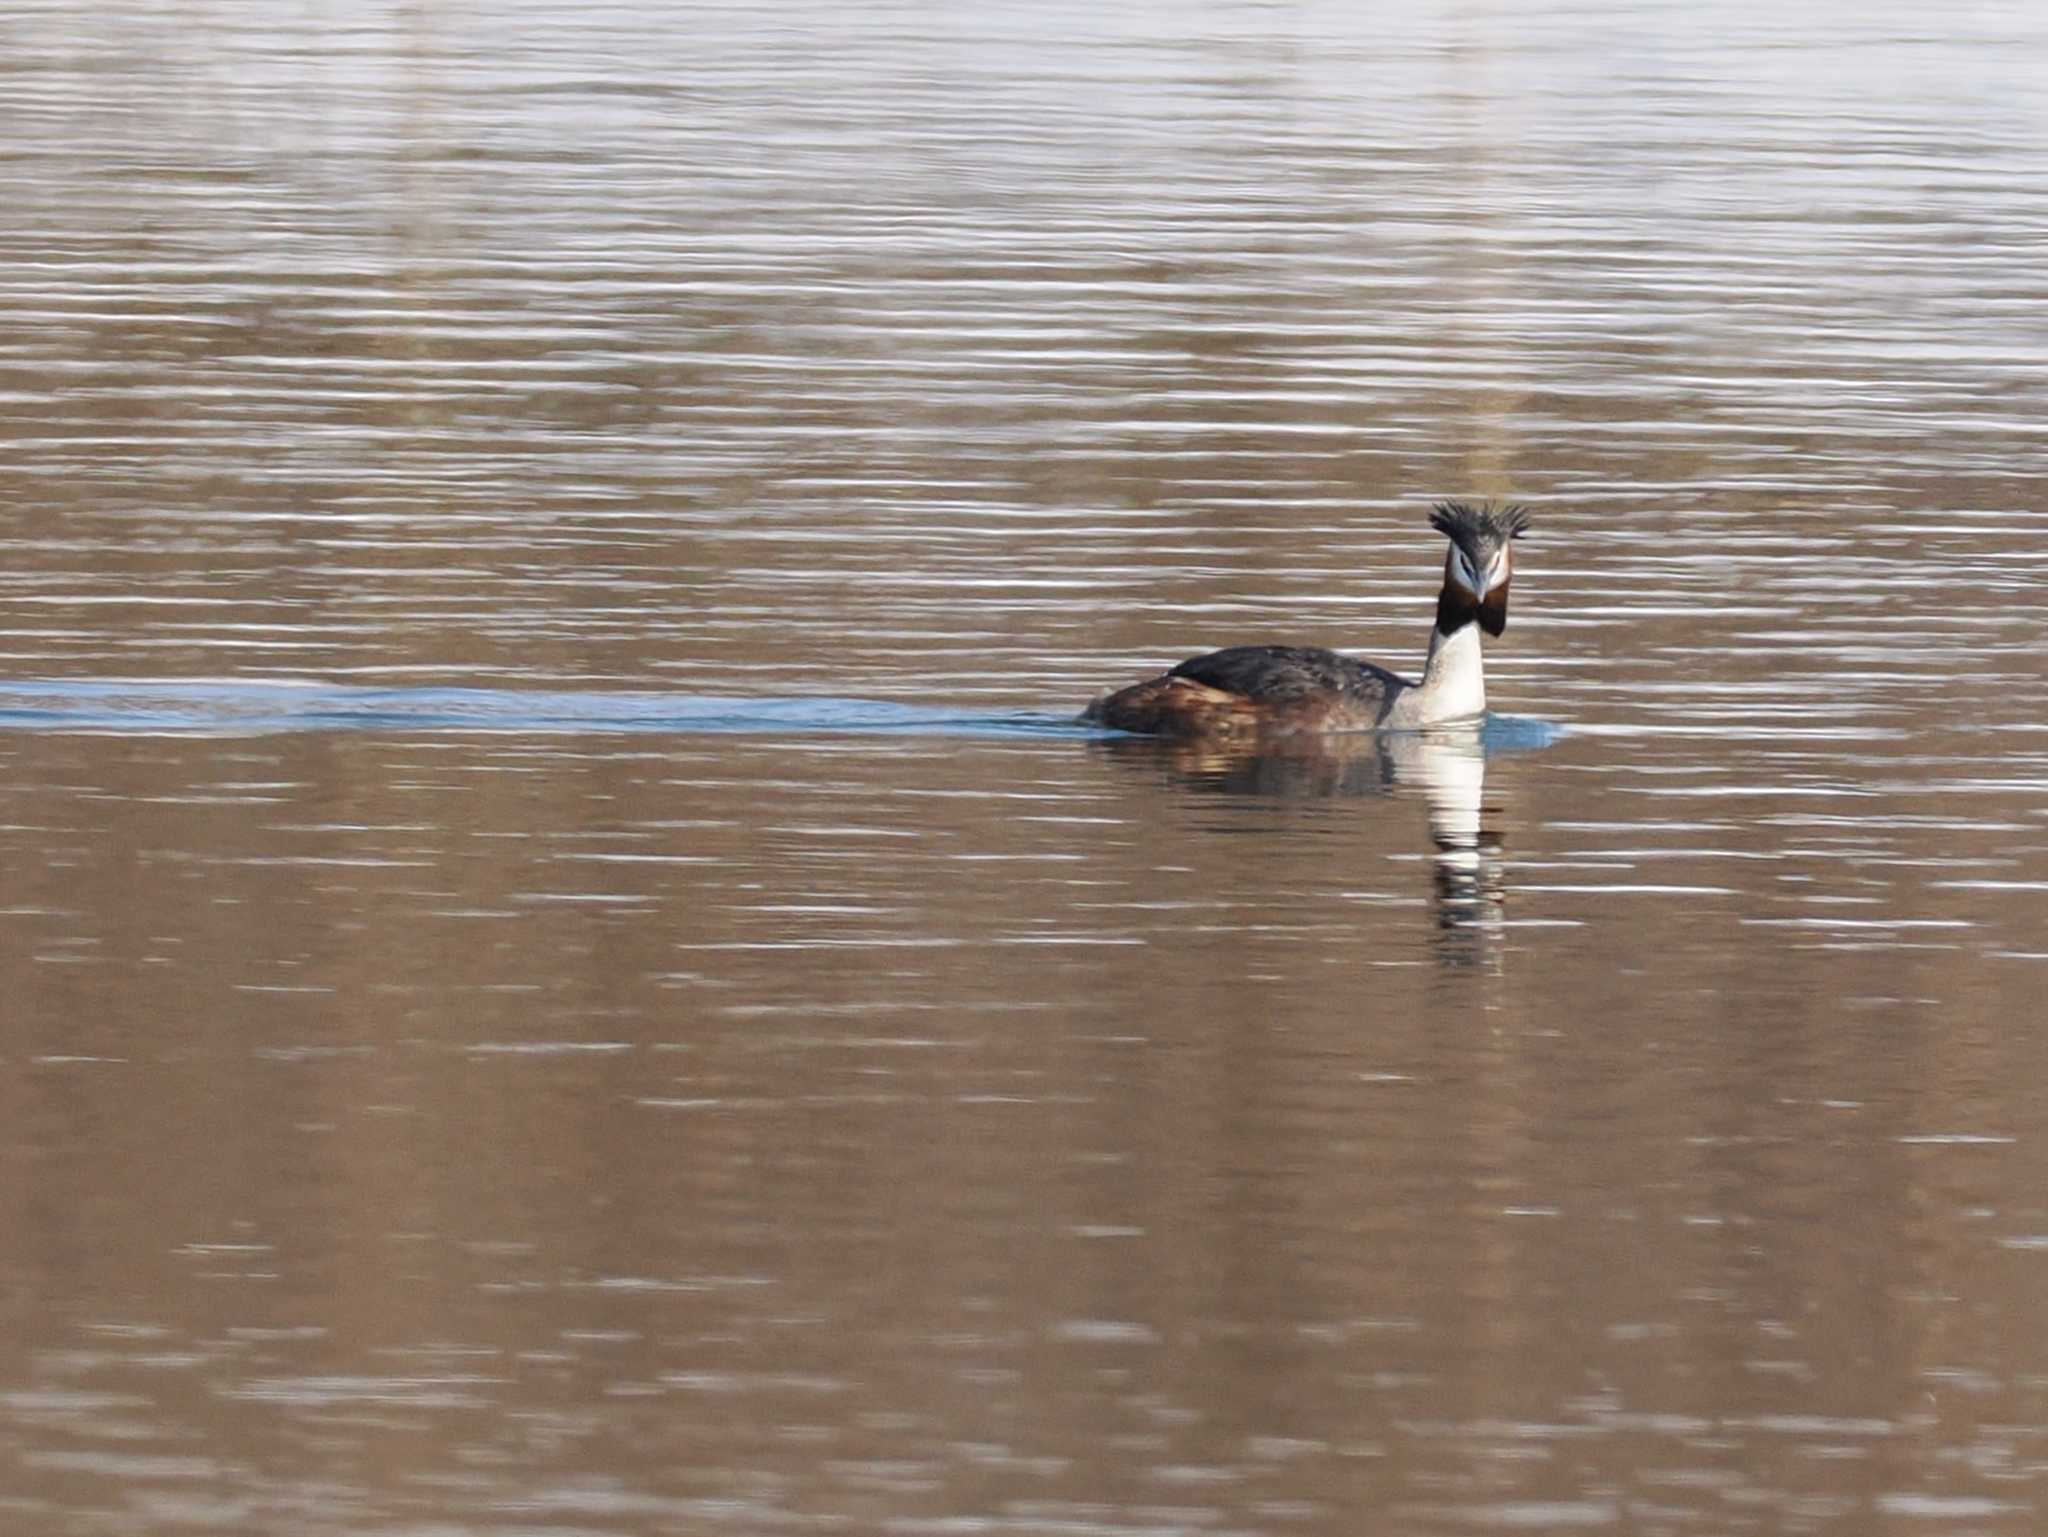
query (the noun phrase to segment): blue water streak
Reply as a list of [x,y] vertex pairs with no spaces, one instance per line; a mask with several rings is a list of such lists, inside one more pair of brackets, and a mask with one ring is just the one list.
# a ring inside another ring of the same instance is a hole
[[[249,735],[304,731],[605,732],[712,734],[863,734],[1085,739],[1113,734],[1082,723],[1069,711],[1018,710],[994,712],[832,696],[745,697],[620,690],[536,690],[433,686],[363,686],[287,680],[57,680],[0,682],[0,730],[121,734]],[[1541,749],[1560,736],[1560,728],[1526,718],[1487,716],[1480,739],[1487,754]]]
[[324,730],[345,731],[433,730],[511,732],[861,733],[1084,737],[1093,733],[1067,712],[987,712],[825,696],[758,698],[608,690],[551,691],[460,687],[372,687],[289,681],[134,680],[31,680],[0,684],[0,729],[117,733],[241,734]]

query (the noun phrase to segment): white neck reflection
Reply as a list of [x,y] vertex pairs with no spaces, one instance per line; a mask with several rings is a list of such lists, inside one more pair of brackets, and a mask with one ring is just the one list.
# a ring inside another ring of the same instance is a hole
[[1425,799],[1433,844],[1433,896],[1440,937],[1439,959],[1452,966],[1497,961],[1496,943],[1504,922],[1504,886],[1497,810],[1485,804],[1485,758],[1481,722],[1474,720],[1386,738],[1385,745],[1393,782],[1420,787]]

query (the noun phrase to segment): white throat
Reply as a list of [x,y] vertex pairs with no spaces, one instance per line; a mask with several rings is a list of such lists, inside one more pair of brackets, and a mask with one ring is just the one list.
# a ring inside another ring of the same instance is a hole
[[1423,679],[1414,691],[1419,724],[1477,716],[1486,709],[1480,624],[1468,621],[1450,635],[1433,628]]

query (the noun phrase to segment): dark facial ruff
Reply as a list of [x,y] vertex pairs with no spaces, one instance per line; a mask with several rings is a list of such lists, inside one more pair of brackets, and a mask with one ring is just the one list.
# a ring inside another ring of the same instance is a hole
[[1502,581],[1491,589],[1477,607],[1478,618],[1483,630],[1488,636],[1497,638],[1503,633],[1507,618],[1509,590],[1509,582]]

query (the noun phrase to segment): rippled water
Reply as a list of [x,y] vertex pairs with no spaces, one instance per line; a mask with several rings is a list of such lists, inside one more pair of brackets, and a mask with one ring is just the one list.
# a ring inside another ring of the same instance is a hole
[[[2034,1534],[2048,1521],[2048,706],[2041,596],[2048,579],[2048,15],[2033,4],[1346,6],[406,6],[42,0],[0,22],[0,498],[0,1530],[41,1533],[1273,1533]],[[1436,495],[1515,495],[1535,505],[1484,730],[1251,754],[1114,738],[1073,723],[1088,697],[1211,644],[1280,638],[1419,663],[1442,549],[1421,518]]]

